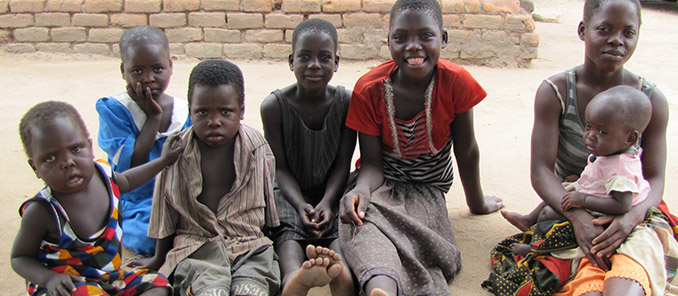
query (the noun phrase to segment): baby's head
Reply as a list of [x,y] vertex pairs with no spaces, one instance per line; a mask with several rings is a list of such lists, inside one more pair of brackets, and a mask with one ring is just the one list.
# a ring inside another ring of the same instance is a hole
[[42,179],[53,191],[63,193],[73,193],[82,190],[90,181],[94,172],[92,144],[86,127],[82,119],[74,107],[64,102],[49,101],[38,104],[30,109],[21,119],[19,129],[21,140],[30,165],[37,177]]
[[587,105],[585,113],[585,121],[584,140],[591,153],[597,156],[611,155],[625,151],[636,143],[649,123],[652,115],[652,107],[647,95],[634,87],[625,86],[616,86],[598,94]]
[[222,146],[230,142],[238,132],[244,109],[244,80],[241,70],[234,64],[224,60],[204,60],[194,67],[189,77],[188,94],[189,110],[194,132],[201,141],[211,147]]
[[144,96],[150,88],[152,97],[156,99],[162,95],[168,86],[172,72],[172,63],[169,52],[169,43],[167,38],[163,31],[157,28],[146,26],[132,28],[125,31],[120,38],[119,45],[121,60],[121,71],[123,78],[127,84],[128,91],[135,100],[134,89],[140,87]]
[[337,31],[333,24],[323,19],[314,18],[303,21],[295,28],[292,38],[292,53],[289,57],[289,62],[290,70],[294,71],[297,82],[300,87],[309,90],[320,90],[324,89],[332,78],[334,73],[338,70],[339,58],[337,55],[338,39]]
[[442,10],[437,0],[398,0],[391,9],[388,42],[389,49],[393,60],[407,80],[425,80],[433,70],[440,57],[440,53],[447,43],[447,32],[443,29]]

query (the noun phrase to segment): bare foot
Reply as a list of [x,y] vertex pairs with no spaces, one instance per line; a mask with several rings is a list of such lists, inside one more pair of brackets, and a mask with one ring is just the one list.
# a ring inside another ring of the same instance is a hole
[[528,244],[513,243],[515,244],[511,244],[511,252],[516,255],[524,255],[528,254],[531,249],[531,246]]
[[518,228],[519,230],[524,231],[528,230],[530,226],[535,223],[530,223],[529,219],[528,219],[527,215],[521,215],[517,213],[506,211],[501,211],[501,215],[510,223],[514,226]]
[[335,273],[333,278],[328,272],[328,267],[330,264],[330,259],[326,258],[311,258],[304,262],[299,270],[294,274],[281,293],[282,296],[292,296],[307,295],[310,289],[314,287],[320,287],[329,284],[332,279],[338,275]]
[[341,255],[330,249],[318,246],[308,245],[306,249],[306,254],[309,259],[314,258],[326,258],[330,260],[330,263],[327,269],[327,273],[333,279],[330,283],[330,289],[333,295],[337,296],[340,295],[348,295],[346,296],[354,295],[354,288],[352,279],[350,273],[344,266]]
[[371,291],[370,296],[390,296],[385,291],[379,288],[375,288]]

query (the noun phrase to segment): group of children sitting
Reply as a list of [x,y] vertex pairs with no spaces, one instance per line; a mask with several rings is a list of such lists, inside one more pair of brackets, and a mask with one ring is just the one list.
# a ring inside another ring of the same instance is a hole
[[[22,221],[12,252],[12,268],[27,281],[29,295],[306,295],[312,287],[329,285],[332,295],[449,295],[448,285],[461,268],[461,258],[448,217],[445,196],[453,181],[452,153],[456,159],[469,210],[476,214],[489,214],[505,206],[500,198],[484,195],[480,181],[479,152],[473,128],[473,107],[484,99],[487,93],[465,69],[439,57],[448,40],[437,0],[398,0],[391,9],[388,44],[393,59],[378,66],[359,79],[352,91],[328,84],[339,67],[337,28],[319,18],[303,21],[294,29],[289,65],[298,82],[272,92],[259,107],[265,135],[241,122],[245,105],[243,74],[235,64],[222,60],[203,60],[190,73],[187,101],[165,94],[172,72],[168,39],[160,29],[146,26],[129,29],[120,38],[121,71],[127,91],[95,102],[100,121],[98,144],[108,155],[108,161],[95,160],[90,134],[77,111],[68,103],[51,101],[33,106],[20,121],[20,136],[32,170],[47,186],[21,206]],[[530,215],[503,212],[506,218],[523,231],[539,221],[571,218],[563,213],[578,207],[606,214],[624,214],[648,197],[651,184],[643,179],[640,138],[654,113],[646,95],[630,86],[618,86],[586,98],[583,143],[593,156],[580,178],[558,206],[548,200]],[[639,5],[623,0],[592,1],[589,18],[579,26],[582,39],[592,16],[603,17],[603,8],[620,3],[638,11],[637,27],[640,22]],[[361,156],[355,172],[349,173],[358,133]],[[127,260],[123,270],[122,245],[139,255]],[[604,69],[587,54],[588,71]],[[512,250],[520,255],[530,251],[517,243]],[[618,58],[616,74],[626,60]],[[636,279],[647,293],[649,284]],[[564,109],[556,83],[552,84]],[[631,53],[605,52],[609,56]]]

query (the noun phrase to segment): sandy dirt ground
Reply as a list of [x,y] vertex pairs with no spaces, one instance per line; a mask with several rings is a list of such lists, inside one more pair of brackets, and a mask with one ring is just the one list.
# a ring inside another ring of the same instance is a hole
[[[576,27],[581,18],[583,0],[537,0],[535,12],[545,17],[557,19],[557,23],[538,22],[536,30],[540,37],[539,56],[528,69],[496,69],[472,66],[466,67],[488,92],[488,98],[474,109],[476,134],[481,150],[481,172],[485,193],[503,197],[507,210],[525,213],[540,201],[531,188],[529,180],[529,150],[533,111],[532,107],[535,90],[543,79],[583,62],[583,43],[577,38]],[[15,55],[0,53],[0,131],[0,209],[0,295],[20,295],[24,293],[24,281],[12,271],[10,264],[10,252],[13,240],[20,223],[17,210],[22,201],[34,195],[42,186],[27,164],[17,132],[19,119],[33,104],[50,99],[68,101],[77,107],[87,124],[95,142],[98,123],[94,102],[101,97],[118,93],[125,88],[119,72],[119,60],[115,58],[92,56],[34,54]],[[463,259],[463,268],[450,287],[451,295],[490,295],[479,286],[490,272],[489,252],[498,241],[517,231],[497,213],[484,216],[471,215],[465,203],[462,189],[457,181],[449,193],[447,205],[450,219]],[[627,68],[655,82],[669,100],[670,113],[675,114],[678,109],[678,60],[675,56],[678,45],[678,10],[675,3],[644,3],[642,27],[638,47]],[[246,88],[246,112],[244,122],[261,130],[259,107],[261,100],[272,90],[292,83],[295,79],[284,61],[235,61],[244,71]],[[678,213],[678,183],[672,181],[678,177],[677,147],[678,143],[678,122],[672,116],[667,133],[668,142],[667,185],[665,191],[665,199],[671,208]],[[342,62],[332,83],[351,87],[358,78],[378,62]],[[167,93],[185,97],[189,72],[198,61],[189,59],[177,59],[174,64],[174,74]],[[315,289],[313,295],[329,295],[328,289]],[[97,148],[96,157],[105,158],[105,154]]]

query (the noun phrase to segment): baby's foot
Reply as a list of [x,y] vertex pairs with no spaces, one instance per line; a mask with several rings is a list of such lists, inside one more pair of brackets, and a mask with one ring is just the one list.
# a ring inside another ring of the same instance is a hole
[[390,296],[385,291],[379,288],[375,288],[371,291],[370,296]]
[[513,243],[515,244],[511,244],[511,252],[516,255],[521,255],[526,256],[524,255],[528,254],[531,249],[531,247],[529,244]]
[[524,231],[528,230],[529,228],[533,223],[532,222],[531,224],[526,215],[521,215],[517,213],[506,211],[501,211],[501,215],[510,223],[519,229],[519,230]]
[[330,260],[330,263],[327,269],[327,273],[333,279],[330,283],[330,290],[332,291],[332,295],[353,295],[354,288],[352,279],[349,271],[345,268],[340,255],[331,249],[318,246],[308,245],[306,249],[306,254],[309,259],[314,258],[326,258]]
[[301,267],[285,286],[282,292],[281,296],[292,296],[307,295],[310,289],[314,287],[321,287],[327,285],[333,279],[328,272],[328,267],[331,261],[327,258],[311,258],[303,263]]

